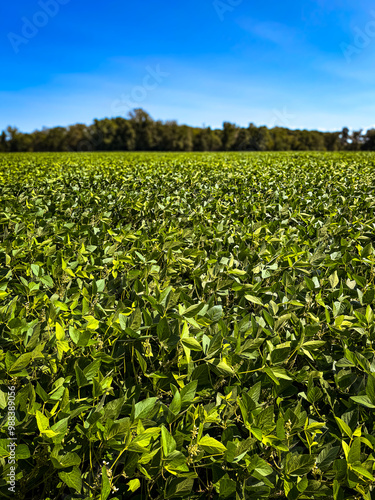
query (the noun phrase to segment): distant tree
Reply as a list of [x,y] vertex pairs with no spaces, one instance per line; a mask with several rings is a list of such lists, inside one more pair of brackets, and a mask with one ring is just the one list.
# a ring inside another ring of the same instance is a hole
[[341,132],[340,135],[340,149],[347,149],[349,142],[350,135],[349,134],[349,129],[346,127],[344,127]]
[[224,122],[223,124],[222,141],[222,148],[224,151],[228,151],[232,149],[236,142],[237,136],[239,131],[239,127],[236,126],[236,125],[229,122]]
[[136,139],[136,133],[130,121],[120,117],[114,119],[117,124],[117,129],[115,145],[114,150],[120,150],[131,151],[135,149]]
[[176,151],[191,151],[193,148],[192,132],[190,128],[184,125],[180,127],[175,120],[163,122],[159,121],[155,122],[155,141],[157,145],[155,149],[159,150]]
[[19,151],[19,146],[20,134],[19,130],[15,127],[8,126],[6,130],[6,139],[8,143],[8,145],[9,151],[14,152]]
[[374,151],[375,149],[375,129],[368,129],[364,137],[364,140],[362,148],[364,150],[370,151]]
[[249,141],[249,150],[254,151],[264,151],[272,149],[272,138],[270,132],[266,126],[256,127],[252,122],[248,128],[249,136],[250,140]]
[[286,151],[291,149],[293,138],[291,131],[285,128],[279,127],[275,127],[270,130],[270,134],[272,141],[270,148],[277,151]]
[[154,121],[148,113],[142,109],[139,108],[134,110],[129,113],[129,120],[135,132],[135,149],[141,151],[152,150],[156,142],[154,133],[155,125]]
[[209,127],[205,128],[195,130],[193,138],[193,147],[195,151],[217,151],[221,149],[222,145],[222,141],[217,132],[213,130]]
[[[193,135],[191,127],[189,127],[185,125],[181,126],[180,125],[181,139],[183,145],[183,149],[179,149],[182,151],[192,151],[193,149]],[[222,142],[218,138],[218,143]]]
[[304,130],[293,130],[283,127],[268,128],[264,126],[258,127],[251,123],[246,129],[225,121],[222,129],[201,128],[178,124],[175,120],[163,121],[155,121],[145,110],[138,108],[130,112],[127,117],[106,118],[99,120],[95,119],[91,125],[77,124],[67,127],[44,128],[28,134],[22,133],[15,127],[9,127],[0,134],[0,152],[19,151],[149,151],[266,151],[270,150],[283,151],[293,150],[300,151],[375,150],[373,131],[369,129],[364,136],[361,129],[350,134],[348,128],[344,127],[341,132],[324,132]]
[[64,142],[64,149],[68,151],[91,151],[92,147],[87,133],[87,126],[84,124],[76,124],[68,127],[67,128],[66,134]]
[[349,149],[354,151],[358,151],[362,148],[364,137],[363,139],[362,133],[362,129],[361,129],[357,131],[353,131],[350,137],[350,145]]
[[42,134],[43,143],[41,146],[41,150],[46,151],[59,151],[64,150],[65,143],[65,139],[67,134],[66,128],[62,127],[57,127],[49,129],[43,129]]
[[248,130],[244,128],[241,128],[238,132],[236,136],[235,141],[232,147],[233,150],[238,151],[245,151],[249,150],[250,146],[250,135]]
[[0,139],[0,150],[1,152],[5,152],[8,151],[8,147],[6,135],[5,131],[4,130],[1,134]]
[[302,133],[302,138],[303,142],[306,146],[306,150],[315,151],[324,151],[325,149],[324,136],[323,138],[322,134],[316,131],[311,131],[303,130]]
[[328,132],[323,134],[324,139],[325,147],[327,151],[335,151],[340,150],[341,145],[340,136],[340,132],[336,132],[330,133]]

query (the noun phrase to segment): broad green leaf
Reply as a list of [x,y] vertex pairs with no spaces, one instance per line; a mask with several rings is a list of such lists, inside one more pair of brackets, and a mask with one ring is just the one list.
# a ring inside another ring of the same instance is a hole
[[49,429],[49,419],[38,410],[36,412],[36,419],[38,428],[40,432],[42,432],[48,429]]
[[156,397],[151,397],[137,403],[135,406],[134,420],[147,418],[148,417],[153,413],[156,404],[158,400]]
[[313,467],[315,462],[315,458],[313,456],[309,455],[290,454],[286,461],[286,470],[285,468],[287,474],[293,476],[300,476],[309,473]]
[[348,437],[352,438],[352,434],[353,434],[350,428],[346,422],[345,422],[340,418],[335,416],[335,419],[339,426],[342,432],[348,436]]
[[245,295],[245,299],[248,300],[248,301],[258,305],[263,305],[263,303],[261,299],[255,296],[251,295]]
[[175,450],[176,450],[176,442],[173,437],[169,432],[164,426],[161,426],[161,442],[164,455],[166,457]]
[[128,482],[128,491],[134,492],[138,489],[140,488],[141,484],[139,479],[133,479]]
[[373,475],[366,469],[360,464],[360,462],[357,464],[352,464],[351,466],[352,470],[358,474],[358,475],[363,476],[367,478],[371,481],[374,481],[375,479]]
[[57,322],[55,327],[56,331],[56,336],[57,340],[63,341],[65,338],[65,332],[63,327],[58,323]]
[[375,408],[375,404],[373,404],[369,397],[365,395],[361,396],[351,396],[350,399],[351,399],[357,403],[361,404],[369,408]]
[[59,478],[69,487],[74,489],[76,492],[80,493],[82,488],[82,484],[81,471],[77,467],[73,467],[72,471],[68,472],[63,471],[58,473]]
[[206,313],[210,320],[214,322],[218,322],[222,316],[223,311],[221,305],[216,305],[218,306],[214,306],[207,311],[207,313]]
[[196,351],[201,351],[202,349],[201,345],[200,344],[195,338],[191,337],[184,337],[181,339],[181,343],[186,347],[191,350]]
[[181,390],[181,400],[182,404],[187,403],[191,403],[193,400],[195,396],[197,388],[198,382],[198,380],[195,380],[184,386]]
[[215,439],[209,436],[203,436],[199,441],[199,447],[203,448],[205,451],[211,454],[220,454],[224,453],[227,449],[222,443]]
[[32,354],[30,353],[24,353],[26,354],[21,354],[16,360],[10,367],[8,371],[10,374],[14,374],[18,372],[20,372],[24,369],[29,365],[32,358]]
[[334,272],[329,278],[330,283],[332,288],[335,288],[339,282],[339,278],[338,277],[336,269]]
[[107,469],[104,465],[101,470],[102,481],[101,484],[100,500],[105,500],[107,499],[111,492],[111,486],[107,473]]

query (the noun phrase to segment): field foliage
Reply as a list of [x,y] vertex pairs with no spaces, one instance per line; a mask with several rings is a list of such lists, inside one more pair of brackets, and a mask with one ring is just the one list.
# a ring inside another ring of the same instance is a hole
[[[0,409],[0,487],[4,498],[35,499],[273,499],[375,499],[375,322],[374,317],[375,157],[372,153],[344,154],[238,153],[196,154],[20,154],[0,156]],[[6,480],[9,467],[7,397],[9,385],[16,387],[17,495],[8,492]]]

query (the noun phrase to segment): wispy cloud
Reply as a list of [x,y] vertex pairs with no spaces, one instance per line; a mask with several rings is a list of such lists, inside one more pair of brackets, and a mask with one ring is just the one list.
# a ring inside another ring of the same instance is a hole
[[271,21],[263,22],[265,21],[258,21],[250,18],[238,19],[238,24],[242,29],[255,36],[278,45],[281,47],[289,47],[294,45],[298,40],[302,38],[302,33],[292,27],[286,25],[279,22]]
[[[338,85],[353,85],[353,82],[366,86],[371,86],[371,92],[374,96],[373,87],[375,83],[375,74],[372,65],[373,58],[369,57],[368,64],[363,64],[363,61],[354,62],[349,65],[343,62],[341,58],[337,57],[333,59],[316,61],[315,65],[316,69],[323,72],[332,77],[336,78]],[[357,89],[358,94],[359,89]]]

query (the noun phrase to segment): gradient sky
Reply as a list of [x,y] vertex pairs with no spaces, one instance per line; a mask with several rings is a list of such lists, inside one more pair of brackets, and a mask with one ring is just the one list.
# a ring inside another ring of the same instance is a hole
[[[52,126],[92,122],[94,118],[125,116],[131,108],[142,107],[155,119],[172,119],[191,125],[221,127],[224,120],[246,126],[251,122],[260,125],[327,130],[370,128],[375,125],[375,4],[366,0],[313,0],[293,1],[225,0],[155,1],[19,0],[14,2],[3,2],[0,8],[0,131],[10,124],[25,132]],[[43,14],[42,3],[50,14]]]

